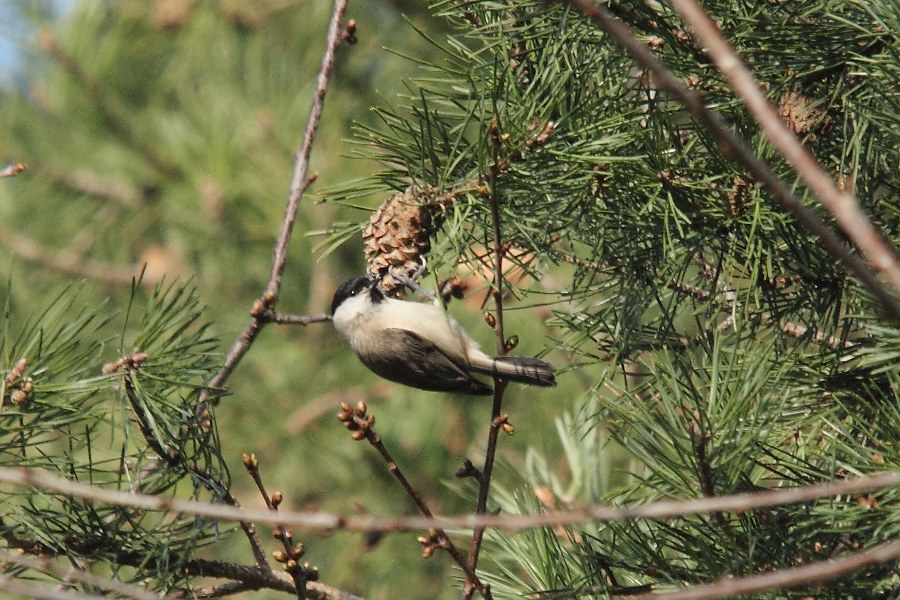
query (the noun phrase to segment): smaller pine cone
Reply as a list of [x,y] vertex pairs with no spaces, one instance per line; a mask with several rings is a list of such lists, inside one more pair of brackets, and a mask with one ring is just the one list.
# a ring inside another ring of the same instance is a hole
[[382,288],[387,292],[400,291],[403,287],[392,277],[392,273],[413,276],[421,266],[421,258],[430,248],[430,236],[434,229],[433,213],[434,205],[420,199],[415,188],[409,188],[405,191],[399,192],[387,199],[371,216],[368,224],[362,233],[368,273],[374,276],[382,278]]
[[785,92],[779,100],[778,109],[783,122],[796,134],[804,135],[810,132],[819,122],[822,116],[821,110],[815,107],[811,100],[802,94],[799,88],[794,88]]

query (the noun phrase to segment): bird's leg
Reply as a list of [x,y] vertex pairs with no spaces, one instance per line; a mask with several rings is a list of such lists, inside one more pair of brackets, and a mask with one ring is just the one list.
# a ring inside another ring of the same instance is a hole
[[423,295],[428,298],[437,304],[438,300],[435,294],[421,286],[416,280],[424,274],[427,268],[427,264],[424,257],[420,257],[421,263],[411,277],[391,271],[391,275],[397,282],[406,287]]

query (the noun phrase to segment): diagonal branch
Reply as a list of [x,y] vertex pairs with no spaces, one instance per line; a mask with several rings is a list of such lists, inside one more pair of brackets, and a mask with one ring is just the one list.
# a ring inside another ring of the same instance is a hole
[[[390,473],[397,479],[410,499],[425,518],[432,518],[433,514],[427,504],[414,488],[384,443],[380,435],[374,429],[375,417],[369,413],[365,401],[360,401],[354,410],[346,403],[341,402],[341,410],[337,417],[352,433],[352,438],[357,441],[364,439],[377,450],[385,462]],[[423,557],[428,558],[436,547],[445,550],[465,574],[466,580],[479,590],[486,600],[491,600],[490,588],[479,580],[477,575],[463,558],[458,549],[444,530],[440,528],[434,528],[427,537],[420,537],[419,541],[423,544]]]
[[710,132],[721,148],[722,154],[743,166],[752,177],[766,188],[785,210],[790,211],[801,225],[818,238],[826,251],[845,265],[896,319],[900,320],[900,300],[878,278],[839,238],[817,215],[790,192],[789,188],[766,163],[759,159],[727,125],[718,114],[706,106],[700,94],[687,88],[675,75],[659,62],[649,49],[635,38],[627,27],[613,18],[607,9],[589,0],[564,0],[609,34],[636,62],[653,73],[657,85],[677,98],[696,119]]
[[[251,307],[251,319],[233,344],[227,355],[221,371],[210,380],[208,387],[215,388],[223,385],[246,353],[264,325],[271,321],[278,298],[283,274],[286,265],[288,249],[301,199],[306,189],[317,177],[308,175],[309,161],[313,144],[320,120],[337,49],[343,40],[340,29],[341,21],[347,6],[347,0],[335,0],[317,83],[301,146],[297,153],[291,186],[279,234],[273,250],[273,257],[269,278],[264,291]],[[206,403],[207,394],[202,394],[200,404],[202,409]]]
[[773,106],[769,103],[756,80],[704,10],[696,0],[671,0],[673,5],[707,48],[711,57],[719,69],[730,81],[734,90],[754,116],[772,146],[777,149],[816,196],[835,218],[842,231],[866,256],[877,272],[883,274],[893,288],[894,292],[900,294],[900,259],[862,209],[857,198],[851,193],[838,190],[834,182],[812,154],[785,125]]

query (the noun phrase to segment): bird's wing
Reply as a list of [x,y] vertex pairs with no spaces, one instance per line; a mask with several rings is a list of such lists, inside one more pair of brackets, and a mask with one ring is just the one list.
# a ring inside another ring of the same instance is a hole
[[[384,347],[379,352],[367,353],[370,358],[363,359],[364,363],[375,373],[387,379],[431,391],[445,391],[477,395],[491,394],[492,388],[470,375],[468,364],[452,357],[431,342],[411,331],[397,328],[389,328],[382,331]],[[403,349],[392,353],[390,348]]]

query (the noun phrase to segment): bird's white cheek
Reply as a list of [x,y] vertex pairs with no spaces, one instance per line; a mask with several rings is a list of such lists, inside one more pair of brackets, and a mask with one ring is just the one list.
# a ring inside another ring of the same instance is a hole
[[349,339],[350,326],[353,315],[339,307],[333,316],[333,323],[336,330],[344,337]]

